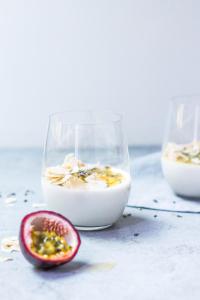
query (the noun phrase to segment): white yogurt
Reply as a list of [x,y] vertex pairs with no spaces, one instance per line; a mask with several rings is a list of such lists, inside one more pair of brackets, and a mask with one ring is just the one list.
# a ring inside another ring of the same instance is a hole
[[42,186],[44,195],[47,203],[48,209],[55,211],[62,214],[71,221],[74,225],[83,229],[99,228],[104,228],[109,226],[116,222],[122,214],[126,204],[127,204],[131,185],[131,180],[129,174],[120,170],[120,172],[124,177],[121,183],[111,187],[101,188],[101,187],[92,189],[68,188],[65,186],[61,186],[51,183],[45,178],[42,179]]
[[192,197],[200,197],[200,165],[197,165],[189,163],[178,162],[174,160],[171,160],[167,158],[162,158],[162,167],[164,176],[175,193],[183,196]]

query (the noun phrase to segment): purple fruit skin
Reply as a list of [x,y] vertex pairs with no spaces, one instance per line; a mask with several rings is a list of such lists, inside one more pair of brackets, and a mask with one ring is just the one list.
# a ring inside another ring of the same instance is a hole
[[68,263],[64,261],[64,262],[57,263],[49,261],[45,261],[41,259],[38,259],[34,257],[28,252],[24,246],[23,241],[22,243],[20,236],[19,238],[19,242],[21,251],[23,255],[27,260],[28,261],[37,268],[45,269],[49,269],[63,264]]
[[[67,263],[71,261],[76,255],[79,249],[81,242],[80,237],[77,231],[71,223],[71,222],[61,215],[58,214],[50,211],[36,211],[38,212],[31,213],[24,217],[21,223],[19,237],[19,243],[21,251],[24,256],[27,260],[28,261],[37,268],[44,269],[48,269],[62,265]],[[26,246],[25,248],[25,239],[22,228],[25,222],[28,218],[28,217],[33,215],[37,215],[37,213],[47,213],[58,215],[70,223],[74,231],[77,236],[78,243],[76,249],[73,254],[69,257],[58,260],[59,261],[43,260],[42,258],[38,258],[33,255],[32,254]]]

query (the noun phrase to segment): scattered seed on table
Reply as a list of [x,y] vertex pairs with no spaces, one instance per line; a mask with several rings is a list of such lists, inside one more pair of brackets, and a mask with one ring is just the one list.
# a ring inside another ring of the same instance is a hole
[[14,192],[7,194],[6,198],[7,197],[8,198],[17,196],[16,195],[16,193]]
[[28,202],[28,200],[26,199],[24,199],[24,202]]
[[134,233],[135,238],[136,237],[139,236],[139,233]]
[[24,194],[26,196],[28,196],[30,194],[34,194],[34,191],[32,190],[27,189]]
[[176,204],[176,201],[173,201],[173,204]]
[[132,215],[129,213],[127,214],[123,214],[123,218],[130,217]]
[[157,218],[157,215],[154,215],[154,218]]
[[157,199],[153,199],[154,204],[155,203],[158,203],[158,200]]
[[182,218],[182,215],[177,215],[178,218]]

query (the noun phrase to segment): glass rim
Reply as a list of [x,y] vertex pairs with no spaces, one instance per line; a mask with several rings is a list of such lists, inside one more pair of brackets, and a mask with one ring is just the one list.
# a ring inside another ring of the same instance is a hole
[[[117,111],[107,110],[64,110],[62,111],[54,112],[50,114],[49,115],[49,122],[55,118],[60,116],[64,116],[66,114],[86,114],[84,115],[91,113],[89,114],[93,114],[97,116],[102,116],[102,121],[90,121],[70,122],[65,121],[66,124],[69,124],[76,123],[80,125],[93,125],[97,124],[114,123],[121,122],[123,119],[123,113],[115,112]],[[108,116],[110,115],[111,116],[111,120],[103,120],[103,116],[104,114]]]
[[199,104],[200,106],[200,94],[184,94],[180,95],[177,95],[170,98],[170,104],[173,105],[184,104],[191,105],[189,104],[193,105],[195,104],[197,105]]

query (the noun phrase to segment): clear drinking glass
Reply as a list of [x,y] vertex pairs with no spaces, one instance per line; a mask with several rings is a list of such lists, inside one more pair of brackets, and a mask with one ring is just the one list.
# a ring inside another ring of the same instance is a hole
[[[42,187],[45,200],[46,200],[48,209],[55,211],[64,215],[77,227],[84,230],[92,230],[105,228],[110,226],[117,221],[123,212],[129,196],[131,182],[129,168],[129,160],[128,147],[124,135],[122,124],[122,115],[110,112],[98,112],[86,111],[74,112],[67,111],[50,115],[45,148],[42,176]],[[64,172],[67,168],[67,174]],[[98,172],[94,174],[90,172]]]
[[172,99],[170,106],[169,114],[166,129],[166,133],[163,145],[162,158],[162,167],[164,175],[166,179],[175,193],[183,196],[194,197],[200,197],[200,186],[199,182],[200,174],[200,96],[186,96],[182,97],[177,97]]

